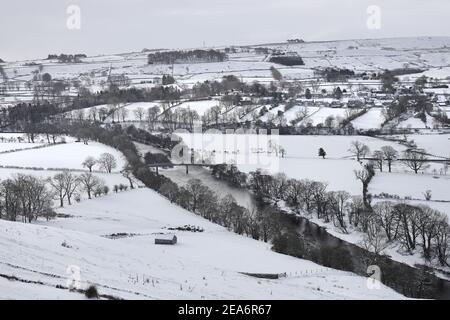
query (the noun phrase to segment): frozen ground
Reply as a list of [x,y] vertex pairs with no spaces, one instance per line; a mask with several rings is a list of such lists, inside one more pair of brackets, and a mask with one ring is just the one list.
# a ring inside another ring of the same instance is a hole
[[[214,163],[235,163],[241,171],[246,172],[254,171],[259,168],[272,173],[283,172],[290,178],[303,179],[310,179],[327,183],[329,190],[345,190],[355,195],[361,194],[362,190],[361,183],[355,179],[354,170],[359,170],[361,166],[349,150],[353,141],[359,141],[367,145],[373,151],[387,145],[391,146],[400,152],[406,148],[397,143],[369,137],[359,136],[292,136],[236,135],[228,134],[224,135],[204,134],[180,134],[186,144],[197,152],[203,150],[204,158],[210,160]],[[286,153],[284,157],[271,151],[270,144],[282,146]],[[327,154],[326,159],[322,159],[318,154],[318,148],[324,148]]]
[[[45,297],[80,298],[63,291],[58,293],[50,287],[66,284],[68,278],[67,267],[74,265],[81,269],[81,287],[93,283],[98,286],[100,293],[113,295],[117,297],[140,299],[217,299],[221,298],[240,299],[369,299],[397,299],[402,297],[386,287],[376,290],[367,290],[366,279],[352,274],[322,267],[310,262],[271,252],[267,244],[236,235],[195,215],[178,208],[148,189],[139,189],[79,203],[61,211],[75,217],[33,225],[0,221],[0,273],[17,276],[22,279],[40,281],[46,285],[33,285],[25,298]],[[167,228],[186,224],[201,226],[205,231],[200,233],[177,232],[179,243],[174,246],[156,246],[153,239],[160,232],[167,232]],[[286,273],[286,277],[279,280],[266,280],[245,276],[239,272],[255,272]],[[13,298],[18,296],[17,292],[23,285],[17,282],[9,282],[6,290],[1,286],[0,293],[1,298]],[[119,232],[133,233],[136,235],[114,240],[101,236]]]
[[356,129],[365,129],[363,130],[372,129],[377,129],[381,128],[381,127],[384,122],[383,112],[384,108],[370,108],[366,113],[352,121],[351,122]]
[[[120,171],[123,167],[125,163],[122,154],[114,149],[96,142],[90,141],[88,146],[81,142],[69,142],[65,144],[54,145],[43,148],[30,150],[25,150],[12,153],[0,154],[0,164],[4,166],[34,167],[47,169],[50,168],[60,168],[83,169],[82,163],[89,155],[97,159],[101,154],[106,152],[112,154],[115,158],[117,162],[117,168],[114,169],[114,173]],[[98,170],[98,165],[93,168]]]
[[[65,217],[49,221],[40,220],[33,224],[14,223],[0,220],[0,299],[84,299],[83,295],[55,287],[60,286],[67,287],[70,276],[67,269],[74,266],[81,270],[79,288],[85,288],[90,284],[96,284],[100,293],[128,299],[261,299],[397,299],[403,297],[383,286],[378,290],[369,290],[365,278],[349,273],[326,268],[307,261],[275,253],[268,244],[232,233],[174,205],[150,189],[142,188],[88,200],[84,198],[81,202],[57,210]],[[16,152],[16,161],[28,161],[22,164],[34,166],[42,165],[45,158],[53,166],[78,168],[78,157],[96,154],[85,150],[104,152],[109,147],[92,143],[88,145],[72,142],[67,144],[29,151]],[[158,234],[172,232],[168,229],[185,225],[195,225],[205,230],[197,233],[177,231],[178,244],[174,246],[156,246],[153,241]],[[46,177],[57,172],[46,170],[0,169],[0,177],[4,179],[16,173],[28,173]],[[265,280],[244,275],[240,272],[257,273],[278,273],[287,275],[277,280]],[[119,183],[123,178],[118,174],[95,173],[110,183]],[[33,153],[22,159],[17,155],[46,149],[48,157],[40,156]],[[51,151],[58,147],[65,147],[57,153],[69,156],[59,158]],[[5,280],[12,275],[16,281]],[[121,233],[122,237],[108,237]]]

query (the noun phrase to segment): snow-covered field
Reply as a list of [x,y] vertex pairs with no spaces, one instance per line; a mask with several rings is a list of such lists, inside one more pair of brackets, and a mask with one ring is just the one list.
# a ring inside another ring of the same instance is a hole
[[[114,173],[120,171],[123,167],[125,163],[122,154],[114,149],[95,142],[91,142],[87,145],[81,142],[69,142],[65,144],[53,145],[44,148],[29,150],[25,150],[13,153],[0,154],[0,165],[8,166],[32,167],[45,169],[54,168],[83,169],[82,163],[87,157],[91,156],[97,158],[103,153],[109,153],[113,155],[117,162],[117,168],[114,169]],[[94,169],[98,169],[96,166]]]
[[371,108],[364,114],[351,122],[356,129],[379,129],[385,120],[383,116],[383,108]]
[[[329,190],[344,190],[356,195],[361,194],[362,187],[355,177],[354,170],[358,170],[362,167],[355,159],[354,155],[349,151],[353,141],[358,141],[367,145],[372,152],[384,146],[391,146],[400,152],[406,148],[397,143],[370,137],[358,136],[276,136],[266,135],[206,134],[178,134],[188,146],[198,152],[203,151],[205,159],[209,159],[216,163],[235,163],[241,171],[246,172],[254,171],[259,168],[272,173],[283,172],[290,178],[301,179],[309,179],[327,183]],[[270,147],[271,141],[273,145],[281,146],[287,152],[283,158],[281,154],[276,154]],[[327,154],[326,159],[322,159],[318,154],[318,148],[323,148]]]
[[[397,299],[402,297],[386,287],[376,290],[367,289],[366,279],[352,274],[322,267],[311,262],[271,252],[267,244],[234,234],[197,216],[178,208],[148,189],[140,189],[82,202],[62,211],[73,216],[35,225],[0,221],[0,272],[26,280],[38,280],[45,284],[28,286],[29,292],[19,298],[81,298],[62,289],[55,289],[56,285],[66,286],[70,275],[67,271],[68,266],[76,266],[80,271],[81,288],[95,283],[101,294],[109,294],[117,297],[139,299],[292,299]],[[159,246],[154,244],[154,238],[158,233],[167,232],[167,228],[181,226],[187,224],[203,227],[204,233],[177,232],[178,244],[174,246]],[[0,290],[0,298],[17,298],[24,284],[16,281],[7,283],[6,290]],[[259,279],[244,275],[239,272],[260,273],[286,273],[286,277],[275,280]],[[120,232],[135,234],[129,237],[112,239],[101,236]]]
[[[311,299],[397,299],[403,297],[383,286],[378,290],[368,290],[367,279],[353,274],[323,267],[311,262],[275,253],[270,250],[270,244],[237,235],[225,229],[174,205],[153,191],[141,188],[87,200],[85,196],[81,202],[56,210],[64,216],[50,221],[38,220],[34,225],[0,220],[0,299],[84,299],[83,295],[63,289],[70,283],[70,268],[80,270],[80,288],[85,288],[90,284],[95,284],[101,293],[125,299]],[[11,157],[0,159],[2,164],[81,169],[81,162],[88,155],[95,157],[104,152],[113,153],[120,162],[120,153],[100,144],[91,142],[87,145],[71,141],[65,144],[1,155]],[[0,170],[0,178],[4,179],[18,173],[26,173],[44,177],[52,176],[57,171],[4,168]],[[178,243],[174,246],[158,246],[153,243],[159,233],[177,233]],[[125,183],[125,179],[118,173],[94,173],[110,184]],[[241,273],[270,273],[287,274],[278,280],[258,279]],[[195,225],[205,230],[197,233],[167,230],[186,225]],[[114,234],[124,234],[124,237],[107,237]],[[17,280],[5,280],[10,276]]]
[[[394,299],[403,297],[385,286],[378,290],[368,290],[366,278],[320,266],[314,263],[273,252],[269,244],[238,235],[174,205],[156,193],[136,182],[138,189],[115,193],[89,200],[83,195],[80,203],[57,209],[60,217],[50,221],[40,220],[33,224],[14,223],[0,220],[0,299],[84,299],[83,295],[56,286],[67,286],[70,266],[81,270],[81,288],[94,283],[102,294],[129,299]],[[55,60],[36,60],[34,66],[25,61],[7,62],[2,65],[9,80],[5,95],[0,96],[0,107],[33,99],[33,93],[27,85],[35,73],[50,73],[53,79],[77,82],[94,93],[108,89],[108,74],[126,76],[130,82],[127,88],[151,88],[160,83],[162,75],[173,74],[176,88],[189,88],[201,81],[221,80],[226,75],[233,75],[247,84],[256,81],[269,86],[274,81],[270,68],[276,67],[283,79],[278,89],[285,90],[285,84],[295,81],[302,84],[302,94],[292,100],[294,106],[285,112],[288,100],[272,104],[264,99],[247,107],[244,102],[226,115],[231,117],[245,109],[246,114],[238,121],[267,122],[285,120],[301,129],[305,126],[317,126],[333,119],[331,126],[338,130],[337,123],[360,110],[347,107],[349,100],[371,95],[370,89],[379,90],[381,81],[357,79],[331,83],[321,80],[312,88],[319,69],[326,67],[344,68],[369,74],[405,67],[422,68],[423,72],[399,77],[405,87],[412,86],[417,77],[425,75],[449,84],[450,37],[405,38],[269,44],[237,47],[225,62],[163,65],[148,65],[146,52],[138,52],[89,57],[81,63],[59,63]],[[353,172],[362,168],[363,162],[358,162],[350,151],[353,140],[366,144],[371,152],[390,145],[401,154],[406,146],[388,138],[403,139],[403,134],[390,137],[346,136],[260,136],[249,134],[179,134],[185,143],[197,153],[197,160],[215,163],[235,163],[240,171],[248,173],[260,169],[272,174],[283,173],[289,178],[308,179],[327,183],[327,190],[344,190],[353,195],[362,195],[362,186]],[[31,144],[24,134],[0,133],[0,181],[20,173],[48,178],[66,168],[78,174],[87,170],[81,164],[89,156],[96,158],[107,151],[115,157],[118,166],[110,173],[105,173],[96,165],[93,171],[109,186],[129,183],[120,172],[126,161],[118,150],[95,142],[84,143],[67,136],[64,144],[50,145],[42,134]],[[415,174],[402,163],[394,162],[392,173],[377,171],[368,188],[372,196],[383,193],[395,196],[390,200],[426,204],[450,216],[450,176],[441,163],[435,163]],[[350,122],[358,130],[409,128],[418,133],[405,136],[435,159],[450,156],[450,135],[443,129],[433,129],[438,123],[427,113],[425,122],[411,114],[391,120],[385,127],[384,109],[393,99],[378,96],[360,107],[370,109]],[[106,117],[105,124],[116,122],[132,122],[138,127],[144,127],[148,109],[157,107],[159,117],[163,114],[162,101],[102,105],[69,112],[73,120],[89,119],[94,108]],[[181,186],[190,178],[200,178],[213,190],[230,193],[249,209],[254,203],[245,196],[239,197],[240,190],[226,189],[203,168],[193,168],[188,176],[179,168],[159,170]],[[297,53],[306,61],[304,66],[284,66],[268,62],[268,56],[255,51],[259,47]],[[190,102],[187,94],[177,103],[169,105],[172,112],[187,107],[202,116],[213,107],[221,106],[220,97]],[[342,234],[330,224],[314,221],[327,227],[331,233],[349,242],[358,243],[363,238],[361,233]],[[175,246],[158,246],[153,243],[161,233],[177,234],[178,242]],[[403,256],[393,247],[387,249],[392,258],[412,265],[423,260],[416,255]],[[450,107],[445,105],[449,92],[447,88],[424,90],[439,95],[441,110],[450,114]],[[273,273],[286,275],[277,280],[259,279],[243,273]],[[204,232],[169,231],[184,224],[201,227]],[[342,99],[331,98],[331,93],[337,86],[346,91]],[[149,146],[136,143],[140,153],[161,151]],[[62,96],[77,96],[78,90],[74,84]],[[313,92],[312,99],[300,98],[309,86]],[[429,189],[433,198],[425,202],[423,193]],[[319,147],[326,151],[325,160],[318,156]],[[245,102],[258,99],[244,94]],[[190,160],[171,159],[176,163]]]
[[300,124],[305,124],[309,123],[315,126],[318,124],[324,124],[326,119],[329,117],[333,117],[335,120],[342,119],[340,120],[347,118],[348,114],[349,114],[347,109],[341,108],[335,108],[323,107],[318,110],[314,112],[314,110],[308,117],[303,120]]
[[[20,101],[29,101],[33,99],[32,90],[27,89],[25,82],[30,80],[40,64],[43,68],[42,72],[49,72],[54,79],[77,80],[94,92],[107,89],[107,76],[110,71],[112,75],[126,75],[130,80],[130,86],[140,88],[152,88],[155,84],[155,77],[160,78],[165,74],[173,74],[180,86],[191,86],[198,82],[208,80],[219,80],[225,75],[234,75],[246,82],[258,81],[267,84],[273,80],[270,71],[271,66],[278,67],[286,81],[306,81],[314,77],[314,67],[326,67],[346,68],[361,72],[373,72],[404,67],[406,62],[411,66],[424,69],[427,76],[443,78],[448,77],[448,55],[450,44],[450,37],[419,37],[415,38],[399,38],[368,40],[356,40],[312,42],[297,44],[279,43],[258,46],[290,52],[297,52],[304,60],[305,66],[286,67],[267,62],[265,56],[254,51],[257,46],[237,47],[237,53],[230,53],[228,61],[216,63],[180,64],[170,65],[147,65],[147,52],[137,52],[84,58],[82,63],[59,63],[55,60],[34,60],[35,65],[27,65],[30,61],[5,62],[4,67],[7,77],[21,90],[11,89],[11,96],[5,97],[0,101],[1,104],[8,104]],[[77,96],[73,88],[64,93],[68,95]],[[413,80],[422,74],[407,76]],[[367,81],[364,85],[378,87]]]

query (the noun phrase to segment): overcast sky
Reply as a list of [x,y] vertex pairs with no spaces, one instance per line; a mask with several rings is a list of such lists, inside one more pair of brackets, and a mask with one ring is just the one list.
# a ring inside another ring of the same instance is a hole
[[[17,60],[46,57],[50,53],[85,53],[89,55],[138,51],[144,48],[181,48],[222,45],[280,42],[292,37],[302,38],[307,41],[408,36],[450,36],[450,0],[255,0],[63,0],[1,0],[0,11],[0,58],[7,60]],[[367,28],[367,7],[376,4],[381,10],[381,28],[377,30]],[[67,29],[68,5],[77,5],[81,12],[81,29],[72,30]]]

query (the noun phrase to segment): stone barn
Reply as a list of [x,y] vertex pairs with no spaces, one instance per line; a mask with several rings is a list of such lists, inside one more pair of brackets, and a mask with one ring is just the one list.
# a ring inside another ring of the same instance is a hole
[[173,245],[177,243],[177,238],[175,234],[160,234],[162,235],[157,235],[155,239],[155,244],[166,245]]

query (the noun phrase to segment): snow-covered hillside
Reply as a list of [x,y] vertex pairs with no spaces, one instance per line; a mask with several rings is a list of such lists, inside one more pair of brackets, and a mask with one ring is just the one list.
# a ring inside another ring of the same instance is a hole
[[[130,299],[217,299],[221,298],[242,299],[397,299],[402,297],[386,287],[372,290],[368,289],[366,279],[352,274],[322,267],[313,263],[272,252],[268,244],[237,235],[177,207],[147,188],[112,195],[74,205],[61,211],[71,216],[33,225],[0,221],[0,271],[2,275],[14,276],[24,281],[38,281],[42,284],[27,285],[19,281],[9,281],[0,287],[0,298],[53,298],[70,299],[83,297],[63,289],[56,289],[57,285],[66,286],[69,276],[66,272],[69,266],[80,267],[81,285],[96,284],[101,294]],[[203,232],[176,232],[179,242],[174,246],[159,246],[154,244],[155,237],[160,233],[172,232],[167,228],[182,226],[188,224],[204,228]],[[275,280],[258,279],[241,273],[286,273],[286,277]],[[129,234],[121,238],[112,239],[105,236],[116,233]],[[26,289],[27,294],[20,294],[21,289]]]

